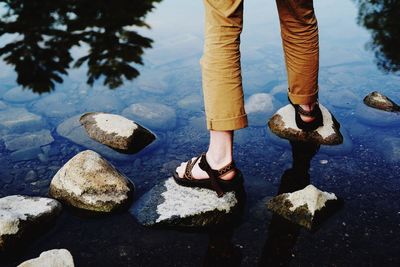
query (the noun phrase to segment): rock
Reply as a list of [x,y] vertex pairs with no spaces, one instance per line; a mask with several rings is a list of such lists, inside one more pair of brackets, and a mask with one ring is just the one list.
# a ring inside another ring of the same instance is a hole
[[39,98],[39,94],[35,93],[28,89],[25,89],[21,87],[14,87],[3,95],[3,97],[6,101],[11,102],[17,103],[28,102],[32,101],[38,98]]
[[121,173],[112,165],[94,151],[86,150],[78,154],[71,159],[56,173],[51,182],[49,192],[51,196],[78,208],[94,211],[105,212],[110,212],[119,208],[127,204],[132,192],[130,186],[133,188],[133,184],[130,185],[127,177]]
[[165,105],[157,103],[137,103],[131,105],[127,108],[123,110],[122,115],[139,123],[152,130],[173,130],[176,126],[176,114],[174,109]]
[[48,251],[42,252],[38,258],[31,259],[24,262],[17,266],[18,267],[74,267],[73,257],[69,251],[65,249],[54,249]]
[[71,101],[69,96],[63,93],[52,93],[40,99],[34,103],[32,107],[33,111],[48,117],[53,118],[64,118],[76,113],[76,108],[73,102]]
[[57,132],[59,135],[68,139],[75,143],[85,147],[91,150],[93,150],[110,159],[126,161],[132,160],[131,156],[119,153],[114,150],[91,139],[88,135],[85,129],[81,124],[79,120],[80,120],[81,115],[77,115],[66,120],[57,127]]
[[221,224],[228,221],[229,215],[233,215],[239,203],[236,193],[232,192],[225,193],[223,197],[219,198],[215,192],[207,189],[183,187],[177,184],[172,177],[155,186],[138,200],[131,209],[130,211],[135,217],[139,223],[145,226],[171,226],[190,227],[213,226]]
[[41,147],[34,147],[30,148],[22,149],[12,152],[10,156],[11,161],[16,162],[29,160],[34,159],[36,159],[41,152],[42,152],[40,148]]
[[46,125],[40,116],[29,112],[24,108],[10,108],[0,112],[0,130],[3,129],[9,132],[15,133],[19,133],[29,131],[35,131],[43,129]]
[[29,133],[17,134],[13,134],[4,136],[3,139],[5,143],[6,148],[11,151],[35,147],[38,147],[46,145],[52,143],[54,140],[49,130],[41,130],[41,131]]
[[390,99],[386,96],[376,91],[374,91],[366,96],[363,101],[367,105],[373,108],[391,112],[400,112],[400,106],[395,103]]
[[274,99],[272,95],[265,93],[257,93],[250,96],[247,100],[245,104],[245,109],[249,119],[249,126],[264,126],[266,122],[267,118],[271,116],[274,109],[274,105],[273,103]]
[[25,182],[29,182],[27,183],[35,181],[37,178],[37,174],[34,170],[30,170],[26,173],[25,178]]
[[273,198],[267,203],[268,209],[269,209],[287,219],[306,228],[311,229],[313,225],[314,219],[319,211],[320,212],[331,201],[337,200],[336,194],[321,191],[312,185],[308,185],[308,186],[301,190],[296,191],[292,193],[287,193],[281,194]]
[[370,126],[381,127],[395,127],[400,125],[400,117],[399,113],[395,112],[389,112],[381,110],[368,108],[368,107],[362,104],[358,105],[355,111],[355,115],[358,120],[362,123]]
[[343,138],[339,130],[339,124],[333,116],[323,105],[319,104],[321,110],[323,115],[323,125],[315,130],[310,132],[303,131],[297,127],[295,120],[295,110],[293,106],[289,104],[278,110],[269,121],[268,124],[272,132],[282,138],[297,141],[303,141],[312,142],[324,145],[335,145],[343,143]]
[[53,218],[60,213],[62,206],[58,201],[48,198],[23,196],[19,195],[14,195],[0,198],[0,251],[4,251],[12,248],[17,245],[29,235],[35,232],[36,228],[41,227],[55,219]]
[[87,113],[81,116],[80,122],[85,128],[89,136],[95,140],[118,151],[126,153],[135,153],[141,150],[153,141],[155,138],[154,134],[140,125],[119,115],[95,112],[96,113]]

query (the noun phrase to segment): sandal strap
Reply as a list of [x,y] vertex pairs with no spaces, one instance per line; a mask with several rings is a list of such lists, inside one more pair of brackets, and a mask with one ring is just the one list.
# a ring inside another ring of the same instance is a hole
[[211,185],[212,187],[216,192],[218,196],[218,197],[222,197],[224,194],[224,192],[219,185],[217,180],[220,175],[221,177],[220,171],[224,174],[233,170],[232,168],[233,164],[229,164],[219,170],[215,170],[211,168],[211,167],[207,161],[205,152],[201,156],[201,158],[199,163],[199,167],[206,172],[209,176],[211,181]]
[[309,111],[304,110],[300,105],[297,105],[297,112],[301,114],[302,115],[311,117],[315,117],[316,116],[317,108],[316,110],[316,105],[318,105],[318,103],[317,101],[313,109]]
[[184,175],[183,178],[190,180],[193,180],[192,171],[193,168],[199,159],[200,159],[201,155],[199,156],[198,156],[193,162],[191,158],[188,162],[187,160],[187,162]]

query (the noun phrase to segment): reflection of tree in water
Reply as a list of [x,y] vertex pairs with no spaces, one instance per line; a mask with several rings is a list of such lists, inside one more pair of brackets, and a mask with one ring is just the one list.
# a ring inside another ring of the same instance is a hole
[[375,52],[376,60],[379,68],[388,72],[400,72],[400,54],[399,50],[400,44],[400,1],[396,0],[355,0],[359,6],[358,23],[367,28],[372,33],[372,41],[368,44],[370,49]]
[[0,20],[0,34],[19,34],[16,39],[0,48],[0,54],[8,64],[13,64],[18,75],[17,82],[25,87],[31,88],[35,92],[47,92],[54,89],[54,82],[63,82],[61,75],[66,74],[73,60],[70,50],[73,46],[88,46],[88,53],[77,60],[73,66],[78,67],[87,62],[88,67],[88,78],[87,83],[91,85],[102,76],[106,77],[103,83],[111,88],[115,88],[121,85],[125,79],[131,80],[139,75],[139,71],[130,64],[143,64],[142,55],[145,48],[151,47],[152,40],[138,34],[134,29],[140,27],[148,27],[144,20],[145,15],[154,8],[154,4],[162,0],[115,0],[111,1],[99,0],[94,1],[86,0],[63,0],[59,1],[39,0],[0,0],[1,4],[6,10]]

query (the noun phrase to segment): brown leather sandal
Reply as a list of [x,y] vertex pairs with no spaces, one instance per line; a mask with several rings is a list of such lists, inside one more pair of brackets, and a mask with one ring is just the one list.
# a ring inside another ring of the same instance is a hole
[[[183,177],[179,177],[178,173],[175,171],[173,174],[175,181],[180,185],[188,187],[196,187],[212,189],[217,193],[218,197],[222,197],[224,193],[230,191],[234,191],[242,185],[243,181],[242,175],[239,169],[237,169],[233,161],[219,170],[212,169],[206,159],[206,154],[204,153],[192,161],[192,159],[188,161],[186,167],[185,172]],[[204,179],[197,179],[193,178],[192,174],[192,170],[195,165],[200,159],[199,167],[208,174],[210,178]],[[230,180],[224,180],[220,178],[222,176],[232,171],[236,171],[235,176]]]

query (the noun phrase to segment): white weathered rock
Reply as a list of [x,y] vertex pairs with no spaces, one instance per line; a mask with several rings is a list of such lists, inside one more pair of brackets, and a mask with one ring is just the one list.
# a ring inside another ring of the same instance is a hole
[[18,195],[14,195],[0,198],[0,251],[5,250],[16,245],[19,241],[23,239],[26,234],[33,230],[38,225],[47,223],[57,215],[61,210],[61,204],[57,201],[52,199],[39,197],[31,197]]
[[131,212],[142,225],[149,226],[159,225],[174,226],[187,226],[192,227],[203,226],[207,226],[219,224],[226,220],[227,215],[232,214],[239,204],[235,193],[231,192],[225,193],[223,197],[219,198],[215,192],[208,189],[184,187],[179,185],[171,178],[157,185],[139,199],[132,208]]
[[292,193],[285,193],[277,196],[271,199],[268,203],[268,208],[278,214],[291,221],[307,228],[312,229],[313,221],[317,212],[321,211],[326,205],[328,201],[334,201],[338,199],[335,194],[322,191],[313,186],[314,185],[309,185],[301,190],[296,191]]
[[115,210],[126,204],[128,202],[131,192],[129,181],[127,177],[121,173],[112,165],[94,151],[86,150],[76,155],[71,159],[56,173],[51,182],[50,187],[49,194],[55,198],[63,201],[75,207],[93,211],[108,212]]
[[31,92],[33,91],[29,89],[25,89],[21,87],[15,87],[10,90],[6,92],[3,96],[4,99],[9,102],[20,103],[24,102],[28,102],[36,99],[39,98],[39,94],[37,93]]
[[71,254],[68,250],[64,249],[54,249],[48,251],[42,252],[38,258],[31,259],[24,262],[17,266],[18,267],[74,267],[74,263],[73,258]]
[[13,134],[4,136],[3,138],[6,148],[11,151],[30,148],[43,146],[52,143],[54,140],[49,130],[41,130],[41,131],[29,133],[17,134]]
[[139,123],[152,130],[171,130],[175,128],[176,124],[176,114],[174,109],[165,105],[157,103],[136,103],[131,105],[127,108],[123,110],[122,115]]
[[272,132],[282,138],[297,141],[307,141],[325,145],[334,145],[343,143],[343,138],[339,130],[339,124],[330,112],[323,105],[319,104],[323,117],[323,126],[320,127],[313,131],[307,132],[308,131],[303,131],[297,127],[295,120],[295,110],[293,106],[289,104],[285,106],[280,109],[273,115],[268,124]]
[[11,133],[17,133],[29,131],[33,131],[40,130],[44,128],[45,124],[41,117],[41,116],[28,112],[25,108],[9,108],[0,112],[0,131],[3,127],[3,129]]
[[136,123],[124,117],[119,115],[96,112],[94,113],[85,113],[80,119],[81,124],[84,126],[89,136],[95,140],[114,149],[127,153],[136,153],[152,142],[155,138],[154,134]]
[[87,133],[83,125],[81,125],[80,120],[81,115],[77,115],[66,120],[60,124],[57,128],[57,133],[61,136],[66,138],[77,144],[81,145],[91,150],[93,150],[108,158],[116,160],[121,160],[125,161],[132,160],[131,156],[119,153],[109,147],[102,144],[91,139]]
[[380,93],[381,92],[374,91],[366,96],[363,101],[367,105],[374,108],[386,111],[393,112],[400,112],[400,106],[386,96]]

